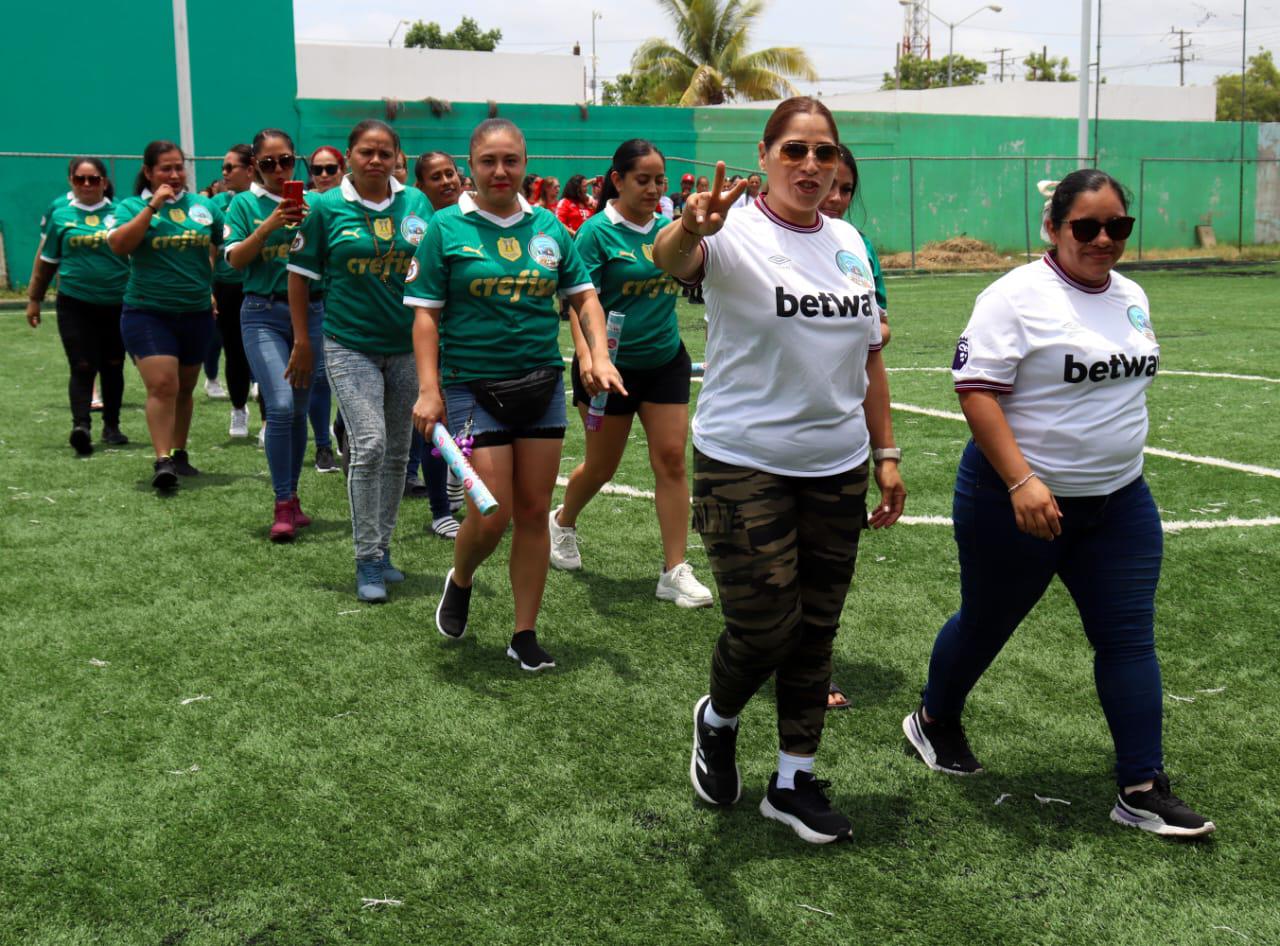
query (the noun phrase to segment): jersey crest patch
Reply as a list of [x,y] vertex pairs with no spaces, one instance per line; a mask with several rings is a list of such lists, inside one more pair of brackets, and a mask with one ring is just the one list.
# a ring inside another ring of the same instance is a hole
[[1136,305],[1131,305],[1127,311],[1128,318],[1132,326],[1150,340],[1155,341],[1155,336],[1152,324],[1150,319],[1146,312],[1140,307]]
[[111,229],[115,227],[116,221],[114,214],[108,214],[103,219],[104,228]]
[[196,223],[203,226],[210,226],[213,222],[213,218],[209,210],[202,205],[197,204],[192,206],[189,215],[191,219]]
[[95,227],[100,223],[100,218],[95,214],[89,214],[84,219],[86,226]]
[[385,240],[391,240],[395,233],[393,221],[389,218],[379,218],[373,221],[374,234],[378,239]]
[[873,283],[865,267],[855,254],[847,250],[841,250],[836,253],[835,262],[840,271],[853,282],[864,287],[870,287]]
[[642,244],[642,250],[643,254],[647,261],[651,263],[653,262],[653,244]]
[[403,219],[400,225],[400,233],[403,239],[415,246],[419,244],[426,230],[426,221],[411,213]]
[[407,272],[405,282],[408,284],[414,282],[418,276],[420,270],[417,258],[416,257],[411,260],[409,268]]
[[172,222],[179,224],[183,223],[187,218],[186,213],[179,207],[173,207],[169,209],[168,215]]
[[295,236],[290,246],[291,252],[301,252],[304,248],[306,244],[305,238],[302,232],[299,231]]
[[952,370],[959,370],[963,368],[967,362],[970,352],[969,342],[966,336],[961,336],[957,343],[952,365]]
[[521,258],[523,254],[517,239],[513,237],[503,237],[498,239],[497,244],[499,253],[503,258],[513,262]]
[[559,246],[553,238],[544,233],[539,233],[530,240],[528,246],[529,255],[539,265],[548,270],[557,270],[561,255]]

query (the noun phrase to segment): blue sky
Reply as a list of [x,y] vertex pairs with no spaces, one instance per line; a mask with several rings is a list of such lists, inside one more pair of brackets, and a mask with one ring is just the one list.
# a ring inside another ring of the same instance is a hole
[[[1171,28],[1187,29],[1197,61],[1186,64],[1186,84],[1211,85],[1215,75],[1239,70],[1241,0],[1160,0],[1102,0],[1103,74],[1111,82],[1145,85],[1177,85],[1178,71]],[[878,87],[882,74],[893,67],[894,48],[903,31],[903,9],[896,0],[772,0],[760,24],[754,46],[799,45],[807,51],[823,78],[803,91],[832,94]],[[659,7],[653,0],[596,0],[584,3],[543,3],[516,7],[506,0],[471,0],[462,7],[485,28],[501,27],[504,38],[499,51],[568,55],[577,40],[589,65],[592,9],[603,14],[596,26],[600,81],[626,70],[633,49],[648,36],[671,36]],[[1020,57],[1047,44],[1050,54],[1069,56],[1074,72],[1079,56],[1080,0],[1004,0],[1000,13],[984,10],[954,30],[955,52],[992,63],[989,76],[996,71],[997,48],[1007,48],[1006,57]],[[294,0],[295,31],[298,39],[385,44],[401,20],[432,19],[451,29],[461,17],[458,6],[400,0],[366,0],[357,7],[346,0]],[[1249,4],[1249,50],[1280,48],[1280,0],[1253,0]],[[932,12],[954,22],[985,6],[978,0],[932,0]],[[934,18],[931,35],[935,57],[946,54],[948,30]],[[1022,77],[1021,66],[1006,66],[1006,77]]]

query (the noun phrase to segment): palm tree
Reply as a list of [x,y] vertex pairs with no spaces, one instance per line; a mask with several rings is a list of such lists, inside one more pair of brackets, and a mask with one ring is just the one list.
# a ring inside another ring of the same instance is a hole
[[767,0],[658,0],[659,5],[672,20],[677,38],[675,45],[655,37],[644,42],[632,56],[631,69],[636,78],[647,77],[653,82],[654,101],[690,106],[720,104],[733,100],[762,100],[784,98],[798,93],[788,76],[816,82],[817,74],[806,53],[798,47],[776,47],[748,52],[750,35],[764,9]]

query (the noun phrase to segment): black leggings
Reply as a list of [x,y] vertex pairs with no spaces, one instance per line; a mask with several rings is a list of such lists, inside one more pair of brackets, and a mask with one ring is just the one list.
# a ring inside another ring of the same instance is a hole
[[226,387],[232,406],[239,409],[245,409],[250,383],[250,370],[245,353],[240,324],[243,295],[243,285],[236,283],[214,282],[213,292],[217,305],[217,326],[221,336],[224,355]]
[[119,427],[124,381],[123,367],[125,350],[120,328],[121,304],[97,305],[59,292],[55,304],[59,334],[70,366],[68,392],[74,426],[90,427],[90,408],[95,376],[101,377],[100,392],[103,402],[103,422],[105,427]]

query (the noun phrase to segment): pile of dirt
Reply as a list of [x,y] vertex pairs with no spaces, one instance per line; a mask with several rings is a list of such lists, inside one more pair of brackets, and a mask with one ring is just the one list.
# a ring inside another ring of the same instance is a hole
[[[956,236],[943,241],[926,243],[916,251],[915,267],[925,269],[971,268],[975,269],[992,268],[1002,268],[1008,266],[1008,261],[994,250],[992,246],[976,239],[965,236]],[[882,267],[888,269],[910,268],[912,264],[911,252],[889,254],[881,260]]]

